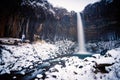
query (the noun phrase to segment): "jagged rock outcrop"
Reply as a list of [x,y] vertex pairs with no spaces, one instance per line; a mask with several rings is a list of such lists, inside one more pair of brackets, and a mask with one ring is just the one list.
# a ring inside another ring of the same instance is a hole
[[93,4],[89,4],[89,5],[85,7],[84,11],[82,12],[83,16],[84,24],[85,28],[86,38],[88,40],[112,40],[119,39],[120,37],[120,32],[119,34],[120,30],[120,1],[118,0],[102,0],[99,2],[97,2]]

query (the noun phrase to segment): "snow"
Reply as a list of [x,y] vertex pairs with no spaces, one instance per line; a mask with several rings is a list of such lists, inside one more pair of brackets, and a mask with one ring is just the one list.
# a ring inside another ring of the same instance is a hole
[[[59,59],[65,61],[65,65],[64,66],[59,64],[60,65],[55,65],[55,66],[49,69],[50,70],[46,72],[47,78],[44,80],[118,80],[120,79],[120,75],[119,72],[120,72],[119,68],[115,68],[120,66],[120,49],[120,48],[116,48],[116,49],[109,50],[104,56],[102,56],[99,54],[94,54],[93,57],[88,57],[83,60],[78,58],[79,57],[65,57],[61,59]],[[108,73],[103,73],[99,72],[95,73],[96,68],[95,70],[94,66],[96,66],[96,62],[98,64],[113,64],[113,65],[105,67],[107,71],[109,71]],[[108,54],[110,55],[112,56],[108,56]],[[109,70],[107,69],[110,69],[110,72]],[[119,61],[116,60],[118,60],[119,58]]]
[[21,4],[21,7],[23,5],[27,5],[33,7],[31,8],[35,8],[42,7],[44,9],[48,10],[52,13],[55,14],[55,13],[51,8],[51,4],[46,0],[23,0]]
[[15,38],[0,38],[0,41],[3,43],[14,43],[16,41],[21,41],[21,39]]
[[[20,74],[24,75],[28,72],[27,71],[34,69],[36,71],[31,75],[35,76],[35,79],[33,80],[43,80],[43,77],[45,74],[46,76],[44,80],[120,80],[120,68],[119,70],[120,64],[120,48],[114,48],[107,51],[105,55],[95,54],[92,55],[92,57],[87,57],[83,59],[78,58],[80,57],[74,56],[70,56],[58,57],[61,55],[74,53],[73,46],[75,47],[75,43],[71,41],[66,40],[64,41],[57,41],[53,43],[41,42],[36,42],[32,44],[26,43],[27,44],[15,45],[0,45],[4,48],[1,48],[0,61],[0,73],[1,75],[6,73],[11,74],[11,71],[16,71],[20,72]],[[105,66],[105,71],[106,69],[107,73],[103,73],[97,66],[96,64],[110,64],[109,66]],[[107,43],[106,46],[111,45],[111,42],[101,42],[103,43]],[[44,75],[39,72],[44,71]],[[17,76],[13,76],[13,78],[17,79]],[[99,43],[98,41],[97,45]],[[97,43],[93,44],[96,45],[96,44]],[[103,44],[99,45],[100,46]],[[113,44],[112,47],[114,46]],[[105,45],[104,47],[106,48]],[[90,44],[91,46],[91,43]],[[57,57],[59,58],[56,58]],[[49,61],[46,61],[47,60]]]
[[35,77],[40,78],[44,76],[41,74],[39,74]]
[[120,52],[120,51],[118,51],[114,49],[113,50],[107,51],[106,55],[108,55],[114,58],[116,58],[118,56],[119,58]]
[[44,6],[44,4],[38,3],[36,3],[38,7],[39,6]]
[[113,64],[115,62],[114,58],[109,57],[107,58],[102,58],[97,60],[96,63],[99,64]]
[[[40,43],[36,43],[38,44],[34,44],[30,45],[32,44],[27,44],[20,46],[4,45],[2,46],[4,47],[8,50],[11,50],[12,54],[10,52],[3,49],[1,55],[2,53],[2,58],[0,64],[1,62],[6,64],[2,65],[2,68],[0,68],[1,74],[3,74],[7,72],[7,73],[12,70],[18,70],[18,71],[22,70],[21,66],[24,68],[28,68],[28,67],[33,65],[33,63],[38,62],[38,63],[42,63],[42,60],[50,59],[52,55],[54,57],[53,55],[55,55],[55,51],[57,51],[57,49],[54,45],[45,43],[44,44]],[[8,66],[13,66],[10,68],[8,68]]]
[[34,44],[33,47],[35,50],[37,54],[38,52],[38,56],[43,60],[44,60],[56,57],[56,53],[58,50],[58,48],[54,45],[53,45],[46,43],[42,44],[40,43],[36,43],[38,44]]
[[120,45],[120,41],[118,40],[114,40],[116,41],[104,41],[94,42],[90,42],[86,44],[87,51],[94,53],[100,53],[105,50],[109,50],[114,49],[120,47],[119,43]]
[[[120,70],[116,71],[118,72],[116,73],[117,72],[111,71],[108,73],[104,73],[104,74],[99,72],[97,73],[98,74],[94,73],[95,69],[93,66],[95,66],[95,63],[100,64],[104,64],[109,63],[107,64],[116,63],[112,66],[112,69],[116,68],[114,67],[113,66],[116,64],[120,64],[118,63],[113,62],[116,60],[112,59],[114,58],[108,57],[98,55],[96,55],[100,57],[96,59],[97,58],[93,59],[95,58],[85,58],[89,61],[82,60],[77,57],[66,58],[68,57],[62,58],[62,59],[66,61],[65,63],[65,67],[62,67],[62,65],[56,65],[53,67],[47,72],[46,73],[46,74],[48,78],[47,80],[54,78],[51,76],[56,75],[56,78],[54,79],[59,80],[69,80],[67,79],[72,80],[119,80],[120,78],[120,77],[118,77],[119,75],[120,76],[119,72]],[[116,75],[116,74],[118,75],[117,77]],[[112,49],[111,51],[113,51]],[[80,67],[81,66],[83,67]]]
[[54,10],[50,8],[49,11],[53,13],[52,14],[56,15],[55,14],[55,11],[52,11]]
[[50,4],[46,1],[44,0],[38,0],[34,1],[34,0],[33,1],[27,0],[28,1],[24,0],[23,0],[21,4],[21,6],[26,5],[34,7],[32,8],[38,7],[42,7],[44,9],[49,9],[48,5],[47,7],[46,4]]
[[[66,67],[62,67],[62,65],[55,65],[54,68],[52,68],[47,72],[46,73],[50,79],[53,75],[56,75],[56,80],[77,80],[75,79],[83,80],[81,79],[88,80],[88,79],[92,80],[92,78],[90,68],[89,66],[86,66],[86,63],[83,63],[82,60],[81,60],[77,57],[73,57],[69,58],[65,58],[62,60],[66,59],[69,60],[65,63]],[[83,68],[79,69],[81,68],[79,68],[81,65],[85,67]],[[82,75],[86,75],[86,73],[90,73],[86,76],[88,77]],[[55,69],[56,71],[57,72],[54,71]],[[55,72],[50,72],[53,71]],[[75,59],[75,63],[74,61]]]

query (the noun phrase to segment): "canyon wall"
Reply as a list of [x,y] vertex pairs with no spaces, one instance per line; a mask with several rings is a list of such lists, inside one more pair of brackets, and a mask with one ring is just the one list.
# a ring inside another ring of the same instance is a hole
[[89,5],[85,7],[84,11],[82,12],[84,25],[85,29],[86,39],[89,40],[115,40],[120,38],[120,0],[102,0],[99,2],[97,2],[93,4],[89,4]]
[[[0,17],[0,37],[10,37],[21,38],[23,34],[27,37],[25,38],[28,39],[31,41],[33,41],[37,39],[37,38],[47,40],[53,41],[58,40],[68,39],[72,40],[77,41],[77,21],[76,12],[73,11],[69,12],[65,9],[63,8],[53,7],[50,3],[45,0],[11,0],[11,2],[9,2],[6,0],[5,0],[1,3],[0,4],[0,12],[1,10]],[[85,37],[86,41],[105,40],[115,40],[120,38],[120,1],[118,0],[102,0],[98,2],[95,2],[97,3],[87,5],[83,11],[81,13],[83,21],[85,33]]]
[[11,0],[10,2],[6,0],[5,0],[1,3],[0,4],[0,11],[1,9],[0,18],[0,37],[10,37],[21,38],[22,35],[25,35],[27,39],[30,39],[28,40],[33,41],[34,39],[34,35],[37,29],[40,27],[41,23],[43,23],[46,18],[46,14],[51,12],[50,9],[51,9],[51,5],[45,0]]

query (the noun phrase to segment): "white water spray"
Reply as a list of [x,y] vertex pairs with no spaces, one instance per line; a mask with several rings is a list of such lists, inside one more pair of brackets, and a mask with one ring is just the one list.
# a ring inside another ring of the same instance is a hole
[[77,13],[77,26],[78,38],[79,51],[80,52],[86,52],[85,44],[84,33],[82,21],[82,19],[79,13]]

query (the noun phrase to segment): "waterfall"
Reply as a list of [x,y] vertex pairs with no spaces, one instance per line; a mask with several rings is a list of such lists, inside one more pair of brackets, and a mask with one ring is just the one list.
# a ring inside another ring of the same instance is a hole
[[79,52],[86,52],[85,43],[84,36],[84,32],[83,28],[82,19],[79,13],[77,13],[77,28],[78,36],[78,40]]

